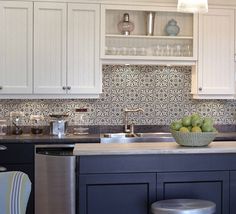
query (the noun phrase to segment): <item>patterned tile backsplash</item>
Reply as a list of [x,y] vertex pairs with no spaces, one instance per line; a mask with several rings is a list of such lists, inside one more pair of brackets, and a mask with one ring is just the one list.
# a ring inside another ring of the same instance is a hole
[[190,93],[191,87],[191,67],[187,66],[170,67],[164,66],[141,66],[107,65],[103,65],[103,92],[100,97],[100,99],[56,100],[0,100],[0,118],[5,118],[9,119],[9,115],[11,111],[23,111],[25,114],[24,125],[30,125],[30,115],[35,114],[40,114],[45,116],[49,120],[48,115],[52,113],[59,113],[70,112],[70,124],[73,124],[74,118],[79,115],[75,112],[75,108],[87,108],[88,112],[85,115],[85,119],[84,123],[88,125],[123,125],[123,108],[143,108],[145,113],[134,113],[129,115],[129,120],[140,125],[168,125],[173,121],[191,113],[196,112],[204,116],[212,116],[217,124],[236,124],[235,118],[236,106],[236,101],[232,100],[193,100]]

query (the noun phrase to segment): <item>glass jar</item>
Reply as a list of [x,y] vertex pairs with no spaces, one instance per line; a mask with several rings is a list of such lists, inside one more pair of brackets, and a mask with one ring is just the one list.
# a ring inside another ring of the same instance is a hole
[[34,134],[41,134],[43,133],[44,117],[41,115],[32,115],[30,116],[31,128],[31,133]]
[[17,112],[10,112],[11,129],[11,133],[15,135],[21,135],[23,132],[22,128],[21,128],[23,120],[24,113],[23,112],[19,112],[15,111]]
[[0,135],[2,136],[7,134],[7,121],[5,120],[0,120]]
[[86,124],[88,118],[87,117],[87,111],[84,111],[82,108],[80,111],[80,108],[78,112],[77,110],[74,118],[74,127],[73,134],[76,135],[83,135],[88,134],[89,130],[88,126]]

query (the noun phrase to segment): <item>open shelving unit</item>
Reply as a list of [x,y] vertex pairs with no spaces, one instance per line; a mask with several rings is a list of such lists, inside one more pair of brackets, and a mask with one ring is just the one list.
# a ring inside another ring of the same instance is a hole
[[[147,60],[182,61],[188,61],[193,63],[194,65],[197,58],[197,14],[181,13],[177,12],[175,7],[167,7],[126,5],[102,5],[101,48],[101,58],[104,60],[123,60]],[[118,24],[123,18],[124,13],[128,13],[130,20],[134,25],[134,30],[128,35],[122,35],[118,28]],[[147,36],[146,34],[147,22],[146,24],[147,19],[146,14],[150,11],[155,12],[154,27],[153,36]],[[179,34],[175,36],[168,36],[166,30],[167,23],[172,19],[176,20],[180,30]]]

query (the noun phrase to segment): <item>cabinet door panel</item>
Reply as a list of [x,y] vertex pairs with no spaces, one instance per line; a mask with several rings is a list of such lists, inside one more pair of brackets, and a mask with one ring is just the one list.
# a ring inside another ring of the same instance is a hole
[[119,174],[97,175],[83,175],[79,176],[79,213],[94,214],[100,213],[105,214],[125,214],[129,213],[142,214],[148,214],[150,205],[156,200],[156,193],[155,191],[156,175],[151,173],[144,174],[140,173],[138,174]]
[[34,5],[34,27],[35,31],[34,36],[34,92],[37,94],[62,94],[66,92],[63,90],[63,86],[66,86],[66,30],[66,13],[67,7],[66,3],[39,3],[35,2]]
[[236,213],[236,202],[235,204],[236,200],[236,171],[231,171],[230,174],[230,214],[232,214]]
[[32,93],[32,29],[33,12],[32,11],[32,3],[28,2],[2,1],[0,3],[0,70],[0,84],[1,88],[0,93],[5,94],[27,94]]
[[234,9],[209,9],[209,13],[200,15],[199,26],[199,64],[198,87],[201,88],[200,94],[227,95],[234,94]]
[[229,172],[182,172],[180,173],[159,173],[157,176],[157,196],[158,200],[178,198],[182,198],[199,199],[208,200],[212,201],[216,203],[217,209],[216,214],[229,214],[229,194],[228,196],[229,188]]
[[72,88],[67,93],[76,94],[76,93],[83,94],[96,94],[101,92],[101,74],[99,62],[99,38],[100,10],[99,5],[93,4],[69,4],[68,7],[68,74],[68,78],[67,85]]
[[11,164],[24,163],[33,163],[34,159],[34,153],[33,155],[34,150],[34,146],[31,144],[26,144],[22,145],[19,143],[14,144],[12,143],[0,143],[0,148],[2,148],[0,151],[0,164],[3,163]]

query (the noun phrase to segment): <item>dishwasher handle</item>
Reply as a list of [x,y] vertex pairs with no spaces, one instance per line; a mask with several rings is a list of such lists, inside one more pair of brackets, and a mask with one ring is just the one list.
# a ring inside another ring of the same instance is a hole
[[55,146],[57,147],[51,146],[46,146],[36,147],[36,154],[44,155],[55,156],[73,156],[73,153],[74,145],[70,146]]

